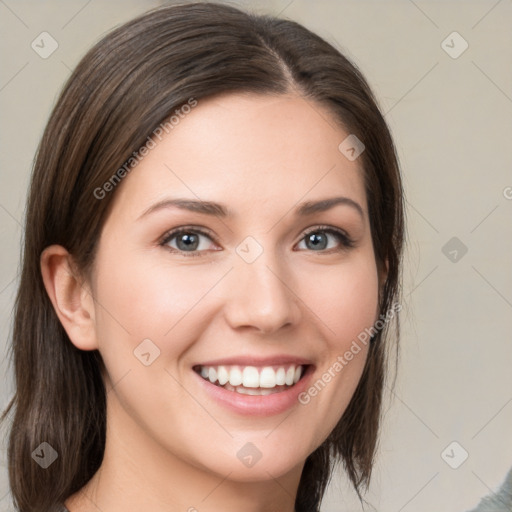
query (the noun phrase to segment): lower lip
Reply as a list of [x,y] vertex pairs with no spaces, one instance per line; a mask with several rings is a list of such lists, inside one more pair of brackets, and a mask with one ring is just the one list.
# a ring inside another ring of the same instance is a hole
[[313,366],[309,364],[303,377],[294,385],[287,390],[267,395],[246,395],[225,389],[210,382],[202,377],[194,371],[202,386],[206,393],[221,405],[239,414],[254,416],[268,416],[282,413],[295,406],[301,405],[298,400],[298,395],[306,389],[309,381],[313,372]]

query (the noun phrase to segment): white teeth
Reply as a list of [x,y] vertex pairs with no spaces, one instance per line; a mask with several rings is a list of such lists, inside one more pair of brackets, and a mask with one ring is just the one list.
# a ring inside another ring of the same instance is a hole
[[294,384],[295,369],[294,367],[290,367],[287,371],[286,373],[285,380],[285,384],[290,386]]
[[241,370],[237,368],[233,368],[229,373],[229,384],[232,386],[238,386],[242,384],[242,374]]
[[249,395],[256,396],[261,394],[259,389],[248,388],[244,386],[243,388],[241,387],[239,387],[237,388],[239,393]]
[[[223,386],[227,389],[233,390],[239,386],[243,386],[243,390],[239,392],[247,394],[270,394],[259,391],[273,389],[279,386],[291,386],[297,383],[300,379],[303,373],[304,367],[300,365],[289,365],[277,367],[267,366],[260,368],[253,366],[222,366],[201,366],[199,372],[201,376],[214,384],[218,382],[218,385]],[[256,390],[257,388],[258,393],[246,392],[248,390]]]
[[243,371],[243,381],[242,383],[245,388],[259,388],[259,374],[257,368],[250,366],[246,366]]
[[285,385],[285,379],[286,373],[285,369],[281,367],[281,368],[278,369],[276,373],[276,385]]
[[242,394],[251,395],[253,396],[264,395],[264,396],[279,392],[283,390],[283,388],[266,389],[264,388],[247,388],[240,386],[234,387],[227,383],[224,387],[225,389]]
[[224,366],[220,366],[219,365],[217,374],[218,378],[219,384],[222,385],[226,384],[229,380],[229,373],[225,367]]
[[[272,367],[264,367],[261,372],[259,376],[259,387],[264,388],[274,388],[276,385],[276,373]],[[300,367],[297,368],[300,370]]]

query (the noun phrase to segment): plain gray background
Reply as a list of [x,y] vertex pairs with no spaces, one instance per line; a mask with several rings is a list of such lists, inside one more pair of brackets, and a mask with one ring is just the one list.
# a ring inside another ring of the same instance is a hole
[[[382,512],[429,512],[436,510],[464,511],[473,508],[481,497],[499,486],[512,462],[512,227],[512,0],[448,1],[343,1],[270,0],[230,3],[299,21],[345,52],[361,68],[375,92],[395,138],[401,161],[407,200],[408,246],[405,258],[402,351],[397,387],[387,403],[378,461],[368,501]],[[0,0],[1,65],[0,84],[1,123],[0,256],[1,377],[1,405],[13,394],[12,375],[6,360],[17,277],[26,193],[33,156],[51,108],[62,85],[84,52],[108,30],[163,1],[51,0]],[[322,510],[326,512],[362,510],[342,477],[332,484]],[[30,45],[43,32],[48,32],[59,45],[55,52],[44,60]],[[0,512],[9,510],[5,449],[3,441],[0,474]],[[460,464],[466,451],[469,457],[455,470],[452,466]]]

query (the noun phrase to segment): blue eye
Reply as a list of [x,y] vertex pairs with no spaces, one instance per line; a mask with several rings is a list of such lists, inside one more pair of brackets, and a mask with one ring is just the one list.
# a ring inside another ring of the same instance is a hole
[[340,230],[328,227],[317,227],[307,232],[301,242],[304,241],[306,248],[318,252],[332,249],[336,249],[336,243],[329,245],[329,238],[334,239],[345,248],[350,248],[354,246],[353,242],[345,233]]
[[[185,256],[201,256],[202,253],[208,250],[208,246],[213,242],[212,236],[203,230],[195,228],[180,227],[166,234],[160,245],[170,248],[174,252],[180,253]],[[354,247],[354,242],[343,231],[330,227],[318,226],[306,233],[298,244],[305,243],[305,249],[317,252],[330,251],[335,250],[339,251]],[[209,240],[210,244],[206,241],[204,239]]]
[[[198,256],[202,251],[206,250],[205,245],[208,246],[208,243],[201,243],[201,237],[207,238],[211,241],[211,237],[206,233],[201,230],[186,228],[179,228],[167,234],[161,244],[161,245],[169,247],[175,251],[180,252],[187,253],[186,256]],[[176,239],[176,245],[172,247],[171,243]]]

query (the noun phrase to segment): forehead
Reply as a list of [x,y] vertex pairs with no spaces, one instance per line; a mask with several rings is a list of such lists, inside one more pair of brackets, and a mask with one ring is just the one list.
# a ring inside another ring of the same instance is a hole
[[230,204],[230,211],[244,213],[273,211],[277,214],[301,200],[313,200],[341,194],[358,201],[365,210],[364,173],[359,160],[350,161],[337,148],[348,135],[325,107],[311,100],[292,95],[274,96],[236,93],[199,100],[197,106],[181,116],[170,132],[155,140],[156,144],[127,176],[116,191],[115,209],[129,211],[133,217],[155,202],[171,196],[217,201]]

